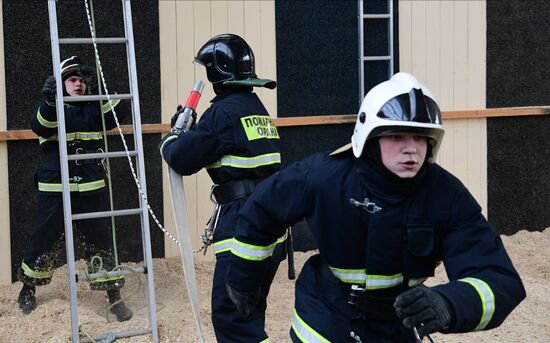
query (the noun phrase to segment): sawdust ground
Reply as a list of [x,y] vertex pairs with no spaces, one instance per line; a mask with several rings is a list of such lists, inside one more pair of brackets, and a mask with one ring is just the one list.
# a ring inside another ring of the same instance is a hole
[[[550,342],[550,248],[550,227],[542,232],[521,231],[514,235],[502,237],[512,259],[522,278],[528,294],[527,298],[509,317],[501,327],[489,331],[456,335],[433,334],[434,340],[439,343],[479,342],[483,343],[496,342]],[[22,315],[16,303],[20,282],[0,287],[0,342],[69,342],[71,335],[70,310],[65,267],[61,267],[56,272],[50,285],[38,288],[37,293],[38,308],[31,315]],[[159,337],[161,342],[198,342],[195,326],[184,285],[179,258],[154,259],[155,282]],[[134,275],[127,278],[127,285],[123,290],[123,296],[129,296],[127,302],[136,314],[131,321],[123,323],[108,323],[106,318],[107,300],[104,292],[90,292],[85,282],[78,282],[79,321],[83,331],[97,337],[109,332],[127,331],[148,326],[147,301],[143,276]],[[285,261],[281,266],[271,290],[269,301],[266,328],[273,342],[290,342],[288,336],[290,317],[294,299],[294,281],[287,279],[287,265]],[[210,320],[210,289],[213,263],[199,263],[196,269],[204,327],[204,334],[207,342],[215,342]],[[119,338],[115,342],[151,342],[151,336],[144,335],[127,338]],[[312,252],[295,254],[297,271]],[[445,282],[444,272],[440,270],[431,283]],[[76,265],[82,269],[83,263],[79,261]]]

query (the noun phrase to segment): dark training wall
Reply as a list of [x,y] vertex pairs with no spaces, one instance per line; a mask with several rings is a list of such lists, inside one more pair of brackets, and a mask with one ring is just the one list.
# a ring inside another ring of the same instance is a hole
[[330,114],[355,114],[359,108],[358,47],[358,7],[356,1],[340,1],[318,0],[316,1],[275,1],[276,34],[278,111],[278,117],[297,116],[308,116]]
[[[550,130],[550,117],[546,116],[487,118],[488,179],[488,207],[489,219],[502,233],[511,234],[523,229],[532,230],[541,230],[550,226],[550,178],[550,148],[549,144]],[[550,2],[542,0],[534,1],[487,0],[487,108],[550,105],[550,70],[547,66],[550,56],[550,37],[547,32],[550,25]]]
[[[277,104],[279,117],[355,114],[359,109],[358,48],[358,7],[356,1],[337,1],[319,0],[317,1],[275,1],[277,70]],[[287,127],[279,127],[283,168],[296,161],[317,152],[334,150],[350,141],[353,125],[347,125],[326,125]],[[300,221],[293,229],[294,248],[298,251],[306,251],[316,247],[305,223]]]
[[[52,65],[47,1],[2,1],[4,28],[4,54],[6,75],[7,121],[8,130],[30,129],[30,118],[36,107],[44,80],[53,73]],[[12,269],[13,273],[19,265],[25,248],[26,241],[36,214],[36,192],[33,182],[33,175],[40,163],[45,161],[37,140],[27,141],[12,141],[8,143],[10,222]],[[158,37],[159,33],[158,2],[145,0],[132,0],[132,8],[142,123],[160,123],[160,70]],[[148,200],[162,223],[162,200],[161,159],[156,146],[161,138],[159,134],[143,135]],[[129,88],[125,46],[121,44],[99,45],[99,52],[110,93],[127,93]],[[59,34],[60,38],[79,37],[90,37],[84,4],[79,1],[57,1]],[[143,259],[139,216],[124,216],[116,219],[119,254],[121,261],[138,261]],[[111,159],[115,210],[138,207],[138,195],[126,159]],[[98,0],[93,2],[97,37],[124,37],[122,6],[120,1]],[[61,59],[76,55],[80,56],[88,64],[96,66],[92,45],[61,45]],[[153,257],[163,256],[163,235],[151,220],[151,233]],[[109,147],[110,151],[123,150],[119,136],[110,136]],[[130,135],[126,139],[132,150],[134,137]],[[132,121],[128,119],[124,124],[128,124]]]

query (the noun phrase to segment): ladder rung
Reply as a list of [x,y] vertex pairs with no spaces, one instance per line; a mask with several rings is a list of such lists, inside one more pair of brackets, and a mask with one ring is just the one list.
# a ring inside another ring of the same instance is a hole
[[[146,328],[141,328],[119,332],[114,332],[110,333],[110,334],[114,335],[114,338],[125,338],[135,336],[148,334],[152,333],[152,329],[149,327],[144,327]],[[109,337],[109,332],[108,334],[102,336],[92,337],[91,339],[87,337],[80,337],[80,342],[99,342]]]
[[[82,96],[64,96],[63,99],[64,102],[80,102],[91,101],[108,100],[108,99],[107,95],[84,95]],[[121,99],[123,100],[128,99],[132,99],[132,94],[110,94],[109,97],[112,100]]]
[[146,269],[142,267],[140,268],[125,268],[113,271],[103,272],[92,273],[87,275],[83,273],[78,274],[78,280],[94,280],[107,277],[112,278],[110,277],[115,277],[125,275],[130,275],[138,273],[144,273]]
[[99,218],[121,216],[141,214],[143,209],[137,208],[135,209],[116,210],[110,211],[102,211],[85,213],[75,214],[71,215],[73,220],[79,220],[97,218]]
[[[93,42],[92,38],[60,38],[59,41],[60,44],[92,44]],[[125,43],[128,41],[127,38],[123,37],[110,37],[106,38],[97,38],[95,39],[96,43],[108,44],[119,43]]]
[[[77,160],[96,159],[109,158],[122,157],[126,157],[127,153],[124,151],[117,151],[115,152],[92,153],[78,154],[74,154],[68,155],[68,160]],[[137,156],[137,151],[133,150],[127,152],[131,156]]]
[[391,15],[389,14],[364,14],[363,17],[365,19],[387,19],[391,18]]
[[391,56],[366,56],[362,59],[365,61],[379,61],[390,60],[391,58]]

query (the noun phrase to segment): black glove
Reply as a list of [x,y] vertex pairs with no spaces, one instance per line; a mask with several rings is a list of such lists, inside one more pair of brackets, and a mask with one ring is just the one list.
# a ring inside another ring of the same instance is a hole
[[423,285],[421,285],[410,290],[401,293],[395,300],[394,307],[399,318],[401,318],[405,327],[410,328],[416,327],[421,338],[431,333],[448,329],[451,325],[453,318],[453,311],[450,305],[445,298],[436,291]]
[[97,84],[95,76],[95,69],[89,66],[85,65],[80,65],[76,68],[78,73],[86,84],[87,88],[87,94],[97,94]]
[[249,316],[255,310],[259,300],[260,290],[250,293],[245,293],[238,291],[234,289],[226,283],[226,289],[228,293],[229,297],[236,306],[240,314],[245,318]]
[[42,94],[45,100],[48,105],[54,107],[56,104],[56,81],[55,77],[52,75],[46,79],[42,89]]
[[[180,114],[183,112],[184,108],[182,105],[178,105],[176,113],[171,117],[170,126],[172,128],[173,128]],[[197,114],[193,109],[192,116],[192,121],[190,126],[188,127],[192,128],[195,124],[196,122]]]

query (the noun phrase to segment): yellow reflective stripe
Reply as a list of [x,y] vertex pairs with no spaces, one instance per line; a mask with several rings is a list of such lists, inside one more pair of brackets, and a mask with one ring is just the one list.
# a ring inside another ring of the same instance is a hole
[[163,149],[166,144],[167,143],[172,141],[178,138],[178,135],[171,135],[171,136],[165,139],[162,143],[159,149],[162,156],[162,153]]
[[269,343],[273,342],[269,339],[271,338],[265,338],[267,339],[263,340],[260,342],[258,343]]
[[103,178],[102,180],[92,181],[93,182],[82,183],[78,184],[79,192],[83,192],[96,190],[102,188],[106,186],[105,181]]
[[102,278],[93,280],[89,282],[93,284],[95,283],[99,283],[112,281],[119,280],[124,278],[124,276],[120,275],[119,276],[107,277]]
[[266,259],[271,256],[277,244],[284,242],[287,238],[287,233],[279,238],[275,242],[271,244],[266,246],[262,246],[245,243],[233,238],[233,243],[231,247],[231,253],[239,257],[247,260],[256,261],[261,261]]
[[53,269],[49,271],[43,272],[41,272],[35,271],[28,266],[25,262],[22,262],[21,267],[23,270],[25,275],[26,275],[32,278],[39,279],[44,279],[51,278],[53,275],[54,271]]
[[330,269],[334,276],[344,283],[349,283],[354,284],[365,285],[365,288],[370,290],[394,287],[401,284],[403,281],[403,275],[400,273],[393,275],[382,275],[366,274],[366,269],[346,269],[329,266]]
[[489,323],[495,311],[495,300],[493,291],[487,283],[480,279],[470,277],[466,278],[457,280],[472,285],[479,295],[482,303],[482,315],[479,323],[473,330],[476,331],[483,330]]
[[279,164],[281,163],[281,157],[280,153],[270,153],[257,156],[250,157],[246,157],[231,155],[225,155],[218,161],[205,167],[206,169],[210,169],[224,167],[244,168],[247,169],[251,168],[255,168],[266,165]]
[[332,342],[325,338],[316,331],[303,320],[298,314],[295,308],[293,309],[292,326],[291,324],[292,329],[296,335],[302,342],[307,343],[328,343]]
[[366,289],[371,290],[376,289],[380,289],[393,287],[399,285],[403,282],[403,275],[400,273],[392,275],[366,275]]
[[[74,132],[70,133],[66,133],[66,141],[81,140],[86,141],[97,140],[101,140],[103,139],[102,132]],[[58,137],[57,135],[53,135],[53,136],[47,138],[39,137],[39,143],[41,144],[47,141],[58,141]]]
[[[105,179],[84,183],[70,183],[69,186],[71,192],[84,192],[96,190],[102,188],[106,186]],[[39,182],[38,187],[39,191],[46,192],[63,192],[63,185],[60,183],[47,183]]]
[[43,126],[47,128],[57,128],[57,121],[50,121],[44,118],[41,114],[40,110],[38,110],[37,115],[37,119],[39,123]]
[[277,129],[274,124],[270,116],[266,115],[251,115],[246,117],[242,117],[240,120],[248,140],[250,141],[263,138],[270,139],[279,139],[279,135]]
[[229,238],[231,239],[228,239],[216,242],[213,245],[214,249],[214,253],[216,254],[227,251],[230,251],[233,245],[233,238]]
[[366,273],[365,269],[347,269],[337,268],[329,266],[330,270],[332,271],[333,275],[341,281],[345,283],[364,284],[366,277],[365,273]]
[[113,99],[115,100],[110,100],[110,102],[104,103],[102,106],[101,110],[103,114],[105,114],[111,111],[119,104],[121,100],[119,99]]

